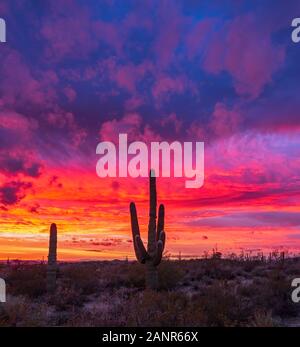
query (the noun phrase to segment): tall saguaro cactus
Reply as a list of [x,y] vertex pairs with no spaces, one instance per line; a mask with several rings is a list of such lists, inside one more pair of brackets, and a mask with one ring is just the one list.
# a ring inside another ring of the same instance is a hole
[[57,263],[57,229],[56,224],[52,223],[50,229],[49,250],[48,258],[47,277],[47,290],[49,293],[53,293],[55,291],[56,285]]
[[164,218],[165,213],[163,204],[159,206],[157,226],[156,222],[157,217],[156,213],[157,205],[156,182],[155,174],[152,169],[150,172],[150,206],[149,213],[148,236],[148,240],[147,251],[141,238],[140,233],[136,208],[135,204],[132,202],[130,205],[131,223],[134,247],[135,253],[138,261],[141,263],[146,265],[146,287],[154,290],[158,289],[158,275],[157,266],[160,264],[165,245]]

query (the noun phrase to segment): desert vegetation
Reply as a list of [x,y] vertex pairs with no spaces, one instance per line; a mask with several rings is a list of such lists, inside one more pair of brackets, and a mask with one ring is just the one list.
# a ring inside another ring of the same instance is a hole
[[7,326],[277,326],[300,325],[299,305],[291,302],[291,280],[299,275],[300,258],[292,258],[283,260],[279,257],[273,260],[239,257],[226,259],[211,257],[206,259],[184,260],[163,259],[158,269],[159,287],[155,290],[145,290],[145,282],[143,266],[137,262],[123,261],[113,261],[78,263],[60,263],[58,268],[55,293],[47,293],[47,264],[2,264],[0,268],[0,276],[6,280],[8,297],[6,303],[0,304],[0,326]]

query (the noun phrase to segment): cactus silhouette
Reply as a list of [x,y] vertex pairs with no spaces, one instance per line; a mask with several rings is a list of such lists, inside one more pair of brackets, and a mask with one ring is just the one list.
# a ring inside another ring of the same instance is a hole
[[147,250],[146,250],[140,235],[137,213],[135,204],[133,202],[130,204],[131,224],[133,239],[135,253],[138,261],[141,263],[146,265],[146,288],[156,290],[158,289],[158,275],[157,266],[160,264],[165,245],[164,218],[165,213],[164,209],[164,205],[160,204],[159,208],[157,226],[156,223],[157,214],[156,216],[157,203],[156,184],[155,172],[152,169],[149,176],[150,186],[150,206],[149,213],[148,236],[148,241]]
[[56,287],[57,262],[57,229],[56,224],[52,223],[50,229],[49,250],[48,258],[47,275],[47,291],[48,293],[52,293],[55,291]]

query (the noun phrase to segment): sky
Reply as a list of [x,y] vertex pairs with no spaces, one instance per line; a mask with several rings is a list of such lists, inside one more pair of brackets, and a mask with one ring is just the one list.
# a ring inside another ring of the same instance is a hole
[[0,259],[46,259],[50,224],[54,222],[58,225],[58,256],[60,260],[93,260],[134,258],[130,227],[129,202],[136,201],[142,237],[147,240],[148,180],[144,178],[99,178],[96,173],[96,146],[101,141],[116,141],[120,133],[127,133],[130,141],[143,141],[148,144],[152,141],[203,141],[205,145],[205,185],[198,189],[186,189],[182,179],[157,178],[158,202],[166,204],[166,254],[197,257],[216,248],[224,253],[287,251],[292,254],[300,252],[300,100],[299,96],[300,60],[300,45],[291,41],[291,19],[300,16],[300,1],[226,0],[222,1],[172,0],[151,1],[83,0],[40,1],[36,0],[0,0],[0,17],[5,19],[7,27],[7,42],[0,45]]

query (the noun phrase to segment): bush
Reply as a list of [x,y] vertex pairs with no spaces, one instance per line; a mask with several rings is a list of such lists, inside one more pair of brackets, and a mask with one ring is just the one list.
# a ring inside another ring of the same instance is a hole
[[132,263],[128,264],[128,266],[125,277],[126,285],[130,287],[143,288],[145,287],[145,266],[137,262]]
[[193,300],[195,309],[203,311],[206,321],[206,326],[216,326],[220,327],[242,325],[251,315],[251,311],[246,303],[241,300],[241,298],[236,295],[233,288],[224,282],[219,281],[208,288],[204,295],[194,295]]
[[7,292],[12,295],[23,295],[27,296],[31,298],[35,298],[43,295],[46,291],[46,267],[43,265],[25,265],[11,269],[6,279],[7,285]]
[[49,295],[48,302],[49,304],[55,306],[55,307],[58,311],[62,311],[76,308],[81,307],[84,301],[84,297],[81,294],[80,290],[76,290],[73,288],[66,288],[58,287],[55,293],[50,296]]
[[252,327],[275,327],[276,325],[276,324],[270,312],[260,311],[256,311],[253,318],[250,323],[249,326]]
[[137,295],[133,296],[127,305],[128,324],[135,326],[147,326],[162,327],[184,325],[185,321],[184,316],[186,308],[188,304],[188,300],[184,294],[178,293],[159,292],[149,291],[145,291]]
[[163,290],[167,290],[174,289],[184,277],[184,272],[180,267],[180,263],[175,261],[167,260],[163,260],[159,266],[158,268],[159,284],[159,289]]
[[6,303],[0,304],[0,327],[16,327],[20,326],[27,327],[39,326],[43,326],[47,325],[47,305],[43,304],[34,304],[25,297],[14,297],[8,296]]
[[61,270],[62,281],[66,287],[71,288],[76,292],[80,292],[84,295],[92,294],[97,292],[99,288],[99,284],[98,275],[95,268],[87,265],[84,265],[77,267],[73,265],[69,265],[69,266]]

